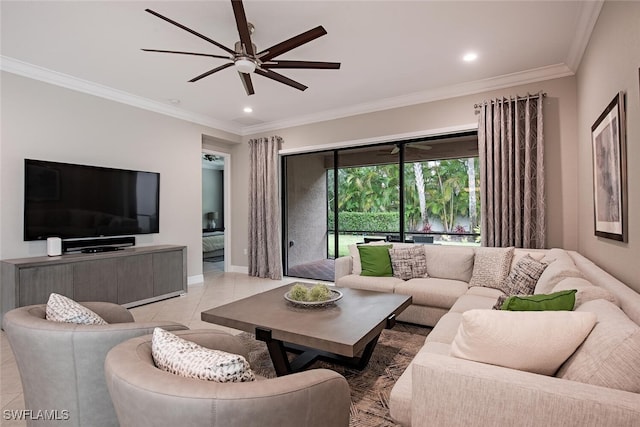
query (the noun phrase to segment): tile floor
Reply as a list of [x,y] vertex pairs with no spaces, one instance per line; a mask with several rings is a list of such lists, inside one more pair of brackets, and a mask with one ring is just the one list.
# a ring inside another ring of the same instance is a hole
[[[130,309],[136,321],[171,320],[179,322],[187,326],[191,329],[217,328],[236,334],[240,331],[200,321],[200,313],[207,309],[224,304],[289,283],[295,280],[288,278],[278,281],[257,278],[241,273],[228,273],[221,271],[220,264],[212,263],[205,263],[204,274],[204,283],[197,284],[190,286],[186,295]],[[17,410],[24,409],[24,403],[20,378],[15,360],[4,331],[2,331],[0,345],[0,404],[2,411],[0,418],[0,425],[8,427],[27,426],[24,421],[5,420],[6,410]]]

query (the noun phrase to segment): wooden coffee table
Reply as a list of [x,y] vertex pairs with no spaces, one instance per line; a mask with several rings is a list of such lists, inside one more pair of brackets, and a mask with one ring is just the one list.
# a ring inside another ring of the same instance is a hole
[[[303,370],[318,359],[362,369],[367,365],[383,329],[394,327],[395,317],[410,305],[412,301],[411,296],[344,288],[331,288],[343,292],[343,298],[332,305],[324,308],[299,308],[286,301],[284,295],[294,283],[287,285],[202,312],[201,320],[241,330],[255,334],[256,339],[266,342],[276,373],[280,376]],[[298,356],[290,361],[286,353],[294,353]]]

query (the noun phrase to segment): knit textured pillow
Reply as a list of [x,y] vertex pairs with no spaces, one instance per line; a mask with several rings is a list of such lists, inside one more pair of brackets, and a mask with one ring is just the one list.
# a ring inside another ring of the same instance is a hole
[[160,328],[155,328],[152,337],[152,357],[157,367],[168,372],[185,377],[224,383],[229,382],[240,382],[255,381],[255,376],[247,361],[243,356],[206,348],[195,343],[181,338]]
[[549,264],[536,260],[527,254],[518,261],[507,277],[500,284],[498,288],[508,295],[533,295],[538,280]]
[[499,288],[500,284],[509,273],[514,251],[514,247],[502,248],[485,247],[481,248],[477,248],[475,252],[473,273],[470,282],[470,286],[481,286],[495,288]]
[[414,278],[425,278],[429,277],[427,273],[427,265],[425,252],[422,246],[414,246],[414,247],[394,249],[395,248],[389,249],[389,253],[391,260],[393,276],[404,280],[408,280]]
[[51,293],[46,306],[46,319],[50,321],[88,325],[104,325],[109,324],[104,320],[98,314],[67,297],[55,293]]

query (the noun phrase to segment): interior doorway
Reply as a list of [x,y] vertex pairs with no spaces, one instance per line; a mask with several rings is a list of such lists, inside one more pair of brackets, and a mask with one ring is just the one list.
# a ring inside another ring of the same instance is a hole
[[202,155],[202,214],[201,218],[202,224],[202,249],[203,273],[228,271],[229,267],[228,257],[226,256],[228,245],[228,237],[226,231],[229,227],[229,220],[228,209],[229,205],[228,154],[214,152],[207,150],[203,150]]

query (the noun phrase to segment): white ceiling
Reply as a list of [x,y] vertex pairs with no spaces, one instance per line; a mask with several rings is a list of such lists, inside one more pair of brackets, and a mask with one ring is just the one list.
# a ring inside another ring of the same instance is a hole
[[[277,71],[310,87],[303,92],[257,75],[252,76],[256,94],[248,97],[236,72],[231,67],[191,84],[188,80],[225,62],[220,59],[142,52],[141,48],[190,51],[225,55],[223,50],[144,11],[148,7],[231,48],[238,37],[230,1],[1,1],[1,69],[233,132],[242,134],[454,96],[573,74],[576,69],[602,4],[598,1],[292,1],[244,0],[247,19],[257,27],[252,37],[259,51],[321,24],[328,34],[276,58],[287,59],[342,62],[341,70],[281,70]],[[480,55],[474,63],[464,63],[460,57],[469,50]],[[247,105],[255,110],[249,115],[242,111]]]

